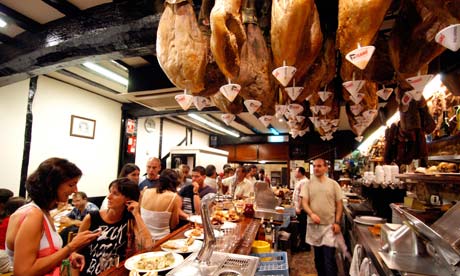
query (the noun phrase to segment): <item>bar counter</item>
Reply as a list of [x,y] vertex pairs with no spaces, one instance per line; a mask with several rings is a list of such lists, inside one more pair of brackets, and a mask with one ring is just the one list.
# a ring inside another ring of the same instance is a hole
[[[234,244],[236,245],[229,249],[229,253],[232,253],[246,255],[250,254],[251,250],[252,243],[256,236],[260,223],[260,219],[247,218],[243,217],[238,223],[240,225],[239,230],[239,238]],[[170,240],[179,239],[185,238],[184,233],[188,230],[192,228],[193,224],[190,223],[179,228],[162,239],[156,242],[155,246],[149,251],[161,251],[161,245],[166,242]],[[102,276],[129,276],[129,271],[124,266],[124,261],[122,261],[117,267],[113,267],[105,271],[100,274]],[[143,251],[138,253],[144,253]],[[185,258],[188,256],[184,256],[184,260]],[[165,274],[168,272],[167,270]]]

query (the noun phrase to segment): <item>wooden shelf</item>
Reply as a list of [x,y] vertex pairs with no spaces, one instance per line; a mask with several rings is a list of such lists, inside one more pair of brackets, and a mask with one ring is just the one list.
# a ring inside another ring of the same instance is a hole
[[434,174],[412,173],[408,173],[406,174],[400,174],[396,175],[396,177],[403,181],[408,180],[413,180],[419,182],[431,183],[448,184],[460,184],[460,173],[438,173]]

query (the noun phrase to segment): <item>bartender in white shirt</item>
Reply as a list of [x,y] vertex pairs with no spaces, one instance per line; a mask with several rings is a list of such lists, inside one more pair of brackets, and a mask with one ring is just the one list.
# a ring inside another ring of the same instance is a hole
[[248,173],[248,168],[241,166],[236,169],[235,177],[230,177],[222,180],[222,185],[228,187],[227,194],[233,195],[234,199],[242,199],[250,197],[254,190],[254,185],[245,177]]

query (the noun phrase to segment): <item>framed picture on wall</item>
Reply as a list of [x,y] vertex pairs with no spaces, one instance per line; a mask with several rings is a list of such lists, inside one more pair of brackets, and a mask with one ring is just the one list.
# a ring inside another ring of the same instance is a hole
[[94,139],[95,135],[95,133],[96,121],[92,119],[82,117],[74,115],[71,115],[70,134],[70,136],[74,136],[83,138]]

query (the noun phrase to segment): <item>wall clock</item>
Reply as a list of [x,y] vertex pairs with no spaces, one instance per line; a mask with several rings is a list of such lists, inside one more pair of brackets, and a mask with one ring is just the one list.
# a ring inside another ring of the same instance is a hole
[[155,130],[155,126],[156,126],[155,122],[153,118],[147,118],[144,122],[144,127],[146,132],[150,133],[154,131]]

